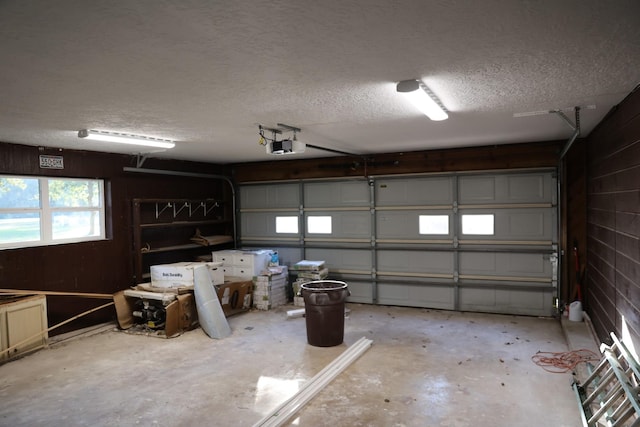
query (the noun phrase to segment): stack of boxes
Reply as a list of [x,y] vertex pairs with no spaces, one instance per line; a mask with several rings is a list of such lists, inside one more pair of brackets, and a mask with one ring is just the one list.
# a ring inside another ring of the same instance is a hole
[[305,306],[303,297],[299,295],[302,284],[312,281],[327,279],[329,271],[325,265],[325,261],[303,260],[293,265],[292,270],[296,275],[296,279],[292,284],[294,299],[294,305],[303,307]]
[[252,280],[253,307],[260,310],[269,310],[287,303],[286,288],[288,284],[288,271],[286,266],[280,266],[277,252],[270,249],[262,249],[258,250],[232,250],[216,251],[212,253],[212,259],[223,263],[222,267],[225,275],[225,286],[227,281],[238,280],[243,281]]
[[224,250],[212,252],[212,260],[220,263],[221,261],[225,279],[224,284],[215,287],[220,299],[224,310],[227,305],[233,310],[238,311],[247,310],[253,306],[252,300],[255,296],[254,278],[265,273],[273,251],[260,249],[261,250]]
[[286,288],[288,281],[288,270],[286,266],[270,266],[265,273],[254,277],[254,286],[253,307],[259,310],[269,310],[287,303]]

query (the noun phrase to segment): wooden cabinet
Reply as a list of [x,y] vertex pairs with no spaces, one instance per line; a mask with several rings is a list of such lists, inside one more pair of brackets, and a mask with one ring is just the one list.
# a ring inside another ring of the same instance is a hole
[[0,352],[0,361],[9,359],[46,346],[48,338],[46,299],[43,295],[24,297],[11,297],[4,299],[0,299]]
[[196,261],[199,256],[210,254],[214,250],[234,247],[235,225],[233,208],[228,201],[213,199],[133,199],[133,237],[134,283],[141,283],[149,280],[150,265],[154,265],[185,261]]

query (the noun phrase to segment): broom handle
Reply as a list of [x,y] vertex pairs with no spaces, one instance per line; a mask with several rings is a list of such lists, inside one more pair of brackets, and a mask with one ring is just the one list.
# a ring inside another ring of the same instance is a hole
[[39,295],[62,296],[73,296],[90,298],[107,299],[112,299],[114,294],[90,293],[69,292],[57,291],[46,291],[32,290],[10,289],[0,289],[0,294],[30,295]]

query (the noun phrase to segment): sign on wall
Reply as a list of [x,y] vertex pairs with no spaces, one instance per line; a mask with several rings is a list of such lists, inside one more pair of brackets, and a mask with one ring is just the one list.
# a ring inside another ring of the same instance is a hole
[[63,156],[41,155],[39,157],[39,164],[40,168],[51,169],[64,169]]

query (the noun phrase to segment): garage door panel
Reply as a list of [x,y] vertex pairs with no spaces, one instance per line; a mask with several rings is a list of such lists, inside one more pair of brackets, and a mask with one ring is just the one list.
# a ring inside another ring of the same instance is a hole
[[459,177],[459,204],[517,203],[550,203],[554,200],[553,195],[554,187],[553,178],[549,172],[543,173],[519,174],[465,176]]
[[336,215],[336,222],[339,227],[339,232],[342,236],[347,237],[353,236],[354,237],[371,237],[371,214],[368,212],[351,212],[349,213],[343,213]]
[[370,304],[374,302],[373,299],[373,286],[371,282],[347,281],[349,291],[350,295],[347,299],[348,302],[362,303],[366,303]]
[[254,185],[242,186],[240,189],[240,207],[243,209],[271,209],[298,208],[300,205],[300,188],[298,184],[270,184],[268,185]]
[[339,249],[331,249],[311,248],[306,251],[306,255],[308,259],[317,260],[324,260],[326,265],[330,271],[352,271],[365,272],[370,274],[372,270],[372,259],[371,252],[367,250]]
[[429,285],[427,286],[392,283],[378,283],[378,301],[380,304],[431,308],[442,309],[454,309],[454,291],[452,287],[446,286],[439,286]]
[[515,314],[541,316],[548,316],[552,315],[552,294],[550,290],[542,290],[538,291],[510,289],[462,288],[459,292],[459,309],[465,311],[472,311]]
[[505,259],[504,263],[506,267],[506,274],[517,273],[522,273],[531,274],[543,277],[547,277],[551,278],[552,270],[548,255],[540,254],[514,253],[501,254]]
[[497,306],[496,293],[495,289],[478,289],[471,288],[467,289],[459,290],[460,298],[460,306],[462,309],[472,307],[470,306],[481,307],[485,310]]
[[370,202],[370,189],[367,181],[344,181],[340,182],[328,182],[304,183],[304,206],[310,208],[320,208],[344,206],[369,206]]
[[552,227],[553,223],[551,216],[552,211],[548,209],[532,209],[527,212],[517,211],[500,211],[498,218],[505,218],[503,223],[508,226],[504,231],[500,229],[498,231],[503,235],[495,236],[499,238],[503,237],[507,239],[524,240],[530,239],[537,240],[551,240],[553,235]]
[[459,255],[459,267],[461,275],[489,275],[511,277],[538,278],[550,281],[552,276],[552,267],[548,257],[543,254],[530,253],[504,252],[461,252]]
[[295,248],[279,247],[274,249],[278,250],[277,251],[280,264],[290,266],[300,261],[303,257],[303,252],[301,248]]
[[547,191],[545,191],[548,186],[545,178],[548,178],[548,175],[518,175],[506,177],[507,183],[507,189],[506,200],[513,202],[539,202],[550,201],[549,195]]
[[507,233],[511,236],[516,236],[536,238],[541,238],[545,237],[545,212],[519,213],[515,212],[508,215],[509,221]]
[[474,177],[459,177],[459,203],[489,203],[497,201],[496,192],[496,178],[491,176],[479,176]]
[[305,214],[305,224],[310,216],[330,216],[332,227],[331,233],[307,233],[307,237],[317,239],[327,238],[356,239],[371,239],[371,213],[367,210],[365,211],[319,211]]
[[[555,223],[553,216],[555,210],[547,208],[531,208],[527,209],[460,209],[461,215],[494,215],[494,235],[470,234],[461,234],[461,240],[484,240],[488,242],[495,241],[546,241],[550,243],[553,237],[553,231]],[[459,228],[462,230],[462,223]]]
[[398,251],[378,250],[377,267],[380,274],[391,272],[406,273],[414,272],[431,273],[449,275],[453,275],[454,269],[454,256],[453,252],[443,251]]
[[452,177],[435,177],[430,178],[392,179],[382,179],[376,181],[376,205],[382,207],[395,206],[450,205],[453,203],[454,185],[454,181]]
[[241,234],[247,238],[252,237],[259,237],[276,236],[275,229],[275,213],[259,212],[248,212],[242,214],[241,223]]
[[[417,240],[446,239],[452,239],[453,235],[453,231],[451,211],[437,210],[426,211],[420,210],[411,210],[409,211],[378,211],[376,214],[376,234],[378,239],[404,239]],[[448,224],[448,234],[419,234],[420,228],[420,215],[441,215],[449,217]]]

